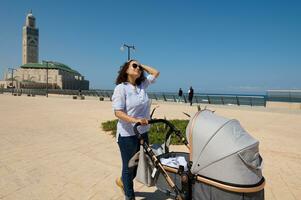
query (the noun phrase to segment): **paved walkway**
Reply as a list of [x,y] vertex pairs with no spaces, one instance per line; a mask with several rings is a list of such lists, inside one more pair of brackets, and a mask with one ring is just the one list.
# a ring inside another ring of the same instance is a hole
[[[116,177],[120,175],[121,164],[120,159],[119,150],[114,138],[103,132],[100,127],[101,122],[114,118],[111,111],[111,102],[101,102],[94,100],[88,100],[82,101],[63,98],[57,98],[51,97],[47,99],[40,97],[14,97],[6,95],[0,95],[0,200],[63,200],[76,199],[80,200],[123,199],[122,193],[116,187],[114,181]],[[141,191],[137,195],[144,199],[153,195],[153,192],[142,192],[142,184],[136,183],[137,191]],[[167,199],[161,194],[156,192],[157,199]],[[154,187],[150,189],[146,188],[146,190],[155,191]]]
[[[124,198],[114,182],[115,178],[120,175],[121,164],[119,150],[114,138],[103,132],[100,127],[101,122],[114,118],[110,102],[100,102],[95,99],[75,100],[70,98],[50,97],[16,97],[1,94],[0,99],[0,200],[69,200],[73,199],[80,200],[96,200],[105,199],[120,200]],[[265,111],[247,108],[231,109],[223,107],[213,107],[222,115],[239,119],[246,129],[254,134],[261,142],[260,146],[265,160],[265,167],[264,174],[268,180],[266,188],[266,199],[296,200],[301,198],[301,141],[300,137],[301,129],[301,113]],[[182,112],[194,113],[197,109],[186,105],[162,104],[155,115],[159,117],[176,118],[185,118]],[[161,200],[166,199],[165,195],[159,192],[154,188],[148,188],[136,182],[137,199],[154,199]]]

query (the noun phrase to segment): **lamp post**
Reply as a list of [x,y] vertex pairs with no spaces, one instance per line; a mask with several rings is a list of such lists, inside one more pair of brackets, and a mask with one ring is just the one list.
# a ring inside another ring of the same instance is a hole
[[49,61],[43,61],[41,62],[46,63],[46,96],[48,99],[48,65]]
[[127,50],[128,48],[128,60],[130,60],[130,49],[131,49],[135,50],[135,46],[134,45],[130,45],[124,44],[122,44],[124,45],[120,48],[122,52],[126,46]]
[[12,76],[11,78],[12,82],[12,95],[14,90],[13,87],[14,87],[13,83],[14,77],[13,72],[18,70],[14,69],[15,68],[9,68],[7,69],[11,70]]

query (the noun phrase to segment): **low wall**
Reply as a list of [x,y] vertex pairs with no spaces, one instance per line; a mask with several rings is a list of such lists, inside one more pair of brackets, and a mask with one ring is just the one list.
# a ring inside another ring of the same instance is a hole
[[301,110],[301,103],[284,102],[275,102],[267,101],[266,103],[266,107],[269,108],[283,108],[290,109]]

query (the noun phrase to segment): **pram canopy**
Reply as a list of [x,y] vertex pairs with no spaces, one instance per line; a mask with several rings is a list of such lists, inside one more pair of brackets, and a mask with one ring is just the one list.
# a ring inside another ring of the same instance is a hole
[[228,119],[217,115],[211,111],[205,110],[197,113],[191,119],[186,129],[186,137],[190,146],[190,159],[193,163],[191,167],[191,173],[197,175],[229,184],[244,186],[249,186],[258,184],[262,179],[262,159],[259,153],[259,142],[246,132],[237,120],[233,119]]

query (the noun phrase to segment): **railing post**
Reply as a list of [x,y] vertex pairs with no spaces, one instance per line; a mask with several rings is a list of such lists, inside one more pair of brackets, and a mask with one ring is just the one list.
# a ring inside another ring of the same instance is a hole
[[236,96],[237,104],[239,107],[240,105],[240,104],[238,96]]
[[163,97],[164,101],[167,101],[165,96],[163,92]]
[[183,93],[184,102],[187,103],[187,101],[185,95]]
[[211,102],[209,96],[210,95],[207,95],[208,103],[211,104]]
[[176,102],[176,98],[174,94],[173,96],[174,100],[174,102]]

